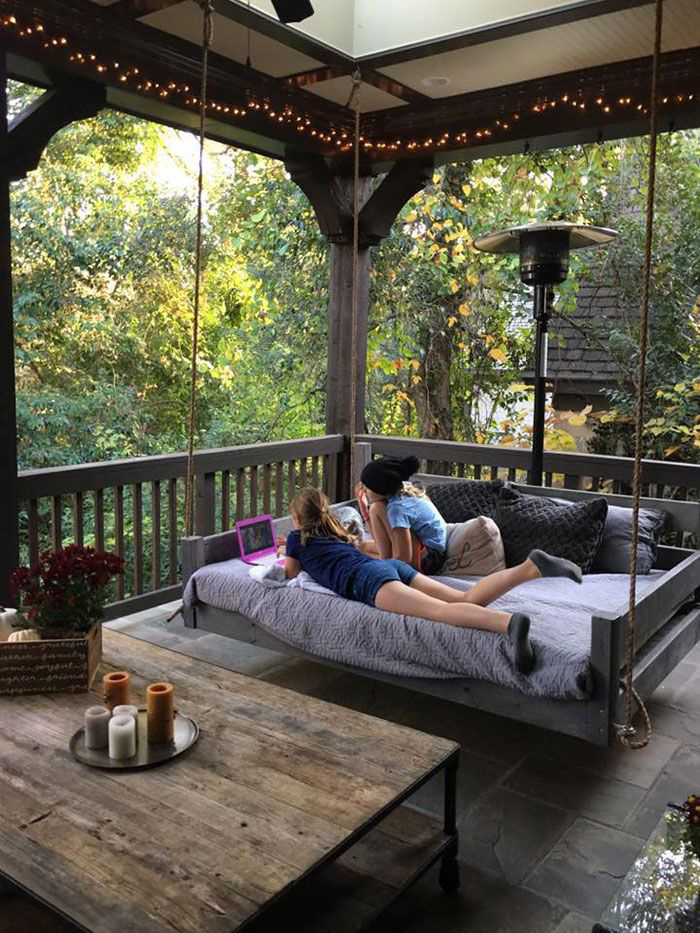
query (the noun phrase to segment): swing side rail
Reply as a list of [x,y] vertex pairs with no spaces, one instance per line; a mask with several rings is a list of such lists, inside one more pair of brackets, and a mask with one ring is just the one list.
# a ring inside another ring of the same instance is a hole
[[[185,611],[185,626],[201,629],[289,656],[311,660],[341,670],[487,712],[584,739],[593,744],[606,746],[613,740],[617,723],[624,722],[621,686],[621,667],[624,657],[627,604],[612,612],[598,612],[591,617],[591,667],[594,687],[590,699],[569,701],[528,696],[487,681],[463,678],[449,680],[402,677],[335,662],[291,646],[271,634],[247,616],[201,603]],[[700,551],[677,548],[660,548],[658,566],[667,571],[637,602],[637,636],[634,685],[642,697],[647,697],[700,639]],[[235,532],[230,531],[210,536],[184,538],[181,543],[183,587],[198,568],[235,557],[238,546]],[[700,503],[677,502],[669,520],[672,529],[695,531],[700,521]],[[578,499],[591,493],[556,489],[557,498]],[[284,535],[291,526],[287,517],[275,520],[276,531]],[[643,499],[643,506],[667,509],[667,500]],[[605,496],[612,504],[625,505],[626,496]],[[448,481],[447,477],[420,476],[423,481]],[[538,494],[551,495],[552,491],[538,488]]]

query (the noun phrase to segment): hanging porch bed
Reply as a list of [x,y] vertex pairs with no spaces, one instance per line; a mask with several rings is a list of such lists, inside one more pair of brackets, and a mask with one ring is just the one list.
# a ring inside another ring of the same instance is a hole
[[[619,677],[624,657],[629,580],[628,574],[587,573],[581,586],[559,579],[539,579],[519,586],[494,604],[497,609],[528,612],[532,619],[532,637],[537,653],[536,667],[527,678],[514,671],[504,639],[488,633],[385,612],[297,585],[267,586],[251,578],[248,565],[237,559],[238,547],[235,530],[210,536],[185,538],[182,544],[185,625],[294,656],[320,661],[340,669],[605,745],[612,741],[616,724],[624,721]],[[659,546],[655,566],[649,574],[638,576],[634,686],[645,699],[700,639],[700,550]],[[641,506],[665,511],[667,530],[696,533],[700,530],[700,503],[643,498]],[[521,492],[573,501],[602,495],[581,491],[512,485]],[[631,508],[630,497],[605,494],[609,505]],[[445,578],[446,583],[465,589],[477,578]],[[424,484],[460,482],[446,477],[417,476]],[[274,522],[280,534],[290,530],[288,517]]]

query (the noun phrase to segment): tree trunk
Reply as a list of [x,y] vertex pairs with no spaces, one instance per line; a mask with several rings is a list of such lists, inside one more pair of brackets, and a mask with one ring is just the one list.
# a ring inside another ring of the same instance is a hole
[[[422,335],[421,343],[425,348],[422,364],[419,371],[421,381],[413,387],[413,396],[418,417],[419,435],[425,438],[452,439],[454,430],[452,406],[450,372],[451,368],[452,346],[451,336],[435,331],[425,330]],[[449,467],[442,461],[428,459],[427,468],[430,473],[446,474]]]

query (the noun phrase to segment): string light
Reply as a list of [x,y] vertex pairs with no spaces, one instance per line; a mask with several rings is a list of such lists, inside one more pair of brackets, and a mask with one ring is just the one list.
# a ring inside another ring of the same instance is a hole
[[[71,48],[71,43],[65,35],[49,36],[42,22],[20,25],[15,15],[8,15],[0,19],[0,28],[15,31],[21,40],[40,43],[44,49],[56,54],[68,52],[68,61],[78,67],[91,68],[110,79],[109,71],[116,71],[115,79],[121,84],[130,86],[139,93],[166,99],[172,96],[180,99],[181,104],[190,108],[198,107],[198,97],[189,95],[190,86],[170,80],[163,84],[142,76],[138,66],[125,66],[117,60],[107,64],[91,51]],[[279,110],[270,100],[258,99],[252,91],[248,91],[239,106],[214,100],[208,101],[208,108],[211,112],[241,119],[254,112],[276,124],[285,124],[299,133],[305,133],[314,138],[335,147],[337,152],[350,152],[354,145],[350,125],[317,127],[307,113],[299,113],[286,101]],[[568,103],[574,111],[585,111],[588,103],[594,103],[606,116],[612,113],[613,108],[634,106],[637,112],[646,114],[648,109],[643,102],[635,103],[631,96],[624,95],[608,102],[602,93],[587,103],[578,91],[575,96],[567,92],[552,99],[541,99],[527,106],[527,112],[541,115]],[[371,116],[366,119],[365,130],[371,138],[361,140],[364,149],[396,152],[401,149],[412,151],[420,147],[425,149],[444,147],[452,137],[445,130],[435,137],[403,140],[399,138],[389,140],[375,139],[372,131],[375,121]],[[520,119],[520,114],[513,112],[509,119],[495,119],[488,125],[454,133],[454,141],[462,146],[492,137],[494,133],[507,134]],[[694,100],[694,92],[662,97],[662,105],[679,104]],[[375,130],[381,133],[381,124]]]

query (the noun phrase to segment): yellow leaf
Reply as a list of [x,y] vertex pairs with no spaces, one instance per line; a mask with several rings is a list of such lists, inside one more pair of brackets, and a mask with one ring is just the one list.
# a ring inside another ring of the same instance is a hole
[[470,308],[466,303],[462,303],[459,307],[459,313],[464,316],[468,316],[470,312]]
[[694,392],[699,393],[700,393],[700,381],[693,383],[693,388]]
[[587,419],[586,415],[582,414],[575,414],[568,419],[568,423],[573,426],[580,426],[585,425]]
[[417,370],[420,368],[420,362],[417,360],[411,359],[408,364],[410,369]]
[[686,384],[684,383],[677,383],[674,387],[674,391],[679,392],[677,393],[684,392],[686,389]]
[[670,456],[680,449],[680,445],[674,445],[667,447],[664,451],[664,456]]
[[447,324],[449,328],[452,328],[457,322],[457,318],[453,315],[448,318]]
[[463,244],[459,243],[458,242],[453,249],[453,253],[454,255],[458,255],[463,252],[464,248]]
[[417,214],[415,211],[411,211],[405,218],[405,222],[408,223],[414,222],[417,218]]
[[450,288],[452,292],[452,293],[456,293],[458,291],[459,287],[459,286],[456,280],[452,280],[450,283]]
[[458,348],[461,350],[465,350],[466,348],[466,344],[463,342],[459,342],[458,344]]
[[438,184],[440,180],[440,174],[436,172],[435,171],[432,178],[433,184]]
[[467,281],[469,285],[474,286],[478,285],[478,276],[474,273],[469,273],[467,276]]
[[610,410],[612,411],[605,412],[600,415],[600,422],[604,424],[612,422],[616,420],[617,416],[617,410]]
[[466,183],[462,185],[462,190],[465,196],[469,196],[471,192],[471,187],[470,185]]
[[415,385],[420,383],[421,381],[421,377],[417,375],[412,375],[411,380],[412,384]]
[[502,347],[495,347],[489,350],[489,355],[494,359],[499,362],[504,363],[508,363],[508,358]]

